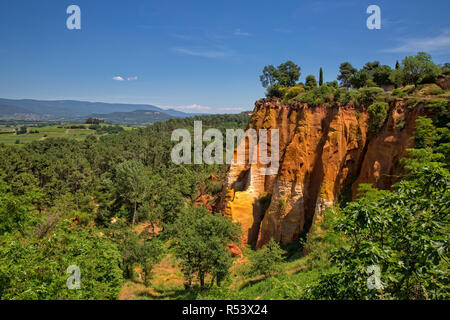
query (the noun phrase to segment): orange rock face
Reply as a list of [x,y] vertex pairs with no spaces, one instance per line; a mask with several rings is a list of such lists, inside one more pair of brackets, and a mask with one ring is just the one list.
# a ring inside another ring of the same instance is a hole
[[[338,108],[322,107],[311,107],[301,104],[290,106],[281,105],[279,99],[263,99],[256,102],[255,108],[248,127],[255,129],[279,129],[279,139],[280,165],[278,171],[270,175],[260,175],[258,169],[265,166],[260,163],[252,164],[232,164],[225,184],[222,208],[225,214],[241,224],[243,232],[243,241],[258,247],[268,242],[272,238],[283,243],[290,243],[309,230],[316,219],[320,219],[325,208],[336,203],[340,195],[355,196],[360,183],[370,183],[379,188],[389,188],[395,181],[399,170],[398,161],[406,155],[406,148],[412,147],[415,118],[420,114],[420,108],[410,112],[400,100],[391,104],[391,109],[385,125],[377,134],[370,134],[368,126],[368,114],[363,107],[356,109],[351,106]],[[246,145],[245,152],[249,153],[250,146]]]

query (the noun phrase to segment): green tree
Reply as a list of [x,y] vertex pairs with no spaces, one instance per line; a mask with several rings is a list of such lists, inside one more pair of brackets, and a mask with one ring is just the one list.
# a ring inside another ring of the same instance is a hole
[[360,70],[360,71],[356,73],[351,77],[350,82],[351,86],[354,88],[358,89],[365,86],[370,78],[370,76],[368,72],[364,70]]
[[376,102],[374,103],[368,107],[367,111],[369,115],[369,120],[370,130],[373,132],[377,132],[379,129],[384,123],[387,117],[389,106],[386,102]]
[[121,253],[122,261],[122,268],[127,278],[133,279],[134,275],[134,268],[137,266],[141,266],[144,274],[144,282],[148,285],[151,275],[153,265],[161,261],[165,254],[166,250],[164,244],[157,238],[153,238],[149,239],[145,237],[148,235],[144,232],[139,235],[134,231],[126,228],[126,226],[121,226],[120,223],[114,227],[118,230],[113,231],[113,238],[116,242]]
[[305,80],[305,89],[310,90],[316,88],[317,88],[317,81],[314,75],[308,75]]
[[402,70],[404,81],[417,87],[417,84],[421,82],[426,79],[431,79],[431,81],[436,78],[439,73],[439,69],[433,62],[430,55],[424,52],[420,52],[415,56],[410,56],[403,59],[402,64]]
[[117,189],[121,197],[125,199],[131,203],[133,208],[132,215],[132,225],[134,225],[136,220],[136,216],[138,205],[143,199],[146,193],[146,185],[147,179],[144,173],[144,167],[140,161],[130,160],[119,164],[116,168],[116,179]]
[[[24,237],[13,235],[0,236],[0,299],[11,300],[56,300],[117,299],[123,280],[120,268],[121,259],[117,247],[108,239],[98,236],[98,232],[89,227],[75,227],[70,220],[62,220],[52,227],[52,231],[42,238],[35,237],[31,232]],[[79,267],[81,274],[80,282],[81,290],[69,290],[66,285],[69,275],[66,271],[69,266],[75,266]]]
[[281,249],[278,243],[272,239],[265,245],[259,249],[250,256],[250,260],[251,266],[250,270],[251,274],[258,275],[272,276],[281,271],[281,264],[284,260],[285,251]]
[[416,148],[421,148],[432,147],[438,138],[437,130],[433,123],[432,119],[425,117],[418,117],[415,123],[414,142]]
[[346,88],[350,88],[351,84],[350,85],[350,80],[357,71],[357,69],[352,66],[349,62],[345,62],[340,64],[340,72],[337,78],[337,80],[339,80],[341,86]]
[[263,74],[260,76],[260,80],[264,88],[266,88],[270,86],[276,82],[278,78],[278,70],[272,65],[267,65],[269,66],[265,66],[263,70]]
[[392,72],[392,70],[389,66],[385,65],[380,66],[374,70],[373,77],[374,82],[379,86],[393,84],[391,80],[390,81],[390,76]]
[[300,71],[301,69],[300,67],[291,61],[287,61],[287,62],[280,64],[277,69],[278,69],[277,80],[278,80],[280,85],[284,87],[290,87],[295,86],[296,83],[300,77],[301,73]]
[[262,75],[260,76],[260,80],[264,88],[271,88],[275,89],[275,86],[284,87],[290,87],[294,86],[300,77],[301,73],[301,68],[297,65],[291,61],[286,62],[281,64],[276,68],[274,66],[270,65],[264,67]]
[[335,267],[334,271],[321,277],[319,282],[308,289],[308,297],[317,299],[448,299],[448,275],[449,248],[448,241],[450,204],[450,173],[439,164],[423,159],[420,166],[409,166],[410,169],[415,168],[406,179],[397,184],[392,192],[378,190],[366,187],[365,192],[358,200],[347,205],[335,223],[334,230],[344,236],[347,243],[332,254],[332,263]]
[[240,230],[239,226],[231,222],[229,219],[218,214],[214,215],[210,214],[207,210],[202,207],[191,207],[185,209],[172,227],[174,236],[172,240],[171,244],[176,256],[180,261],[181,268],[189,287],[190,287],[195,276],[197,277],[202,288],[205,286],[205,276],[211,275],[211,285],[216,281],[219,286],[221,281],[227,275],[232,264],[232,258],[230,253],[227,248],[227,245],[237,240],[240,234]]

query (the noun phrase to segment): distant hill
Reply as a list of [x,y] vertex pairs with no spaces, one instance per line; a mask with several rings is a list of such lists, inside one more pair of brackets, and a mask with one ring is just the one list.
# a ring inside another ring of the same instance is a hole
[[175,117],[164,112],[157,111],[151,110],[135,110],[130,112],[116,112],[105,114],[91,114],[90,117],[102,119],[107,123],[118,124],[147,124],[160,121],[165,121]]
[[[44,120],[58,120],[81,119],[97,114],[107,115],[113,113],[125,113],[129,112],[133,113],[137,111],[153,111],[155,112],[144,115],[148,121],[153,116],[157,119],[167,119],[175,117],[183,118],[195,115],[171,109],[165,110],[153,105],[137,104],[124,104],[68,100],[48,101],[25,99],[21,100],[5,99],[0,98],[0,119]],[[121,115],[117,114],[111,118],[126,117],[124,114]],[[131,117],[137,116],[137,114],[132,114]]]

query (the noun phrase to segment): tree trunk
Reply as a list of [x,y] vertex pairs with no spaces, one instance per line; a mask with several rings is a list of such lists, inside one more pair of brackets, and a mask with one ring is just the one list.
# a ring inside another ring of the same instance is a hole
[[199,275],[200,283],[201,288],[204,288],[204,273],[200,273]]
[[132,222],[132,226],[134,227],[136,215],[137,207],[137,203],[135,200],[134,204],[134,208]]

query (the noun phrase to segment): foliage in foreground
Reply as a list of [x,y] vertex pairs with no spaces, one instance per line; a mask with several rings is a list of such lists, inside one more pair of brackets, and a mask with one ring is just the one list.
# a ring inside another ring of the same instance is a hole
[[251,266],[250,273],[256,275],[261,275],[270,276],[282,271],[281,264],[284,260],[285,251],[281,249],[278,243],[271,239],[269,242],[250,256]]
[[181,260],[181,268],[189,288],[192,284],[194,277],[198,278],[201,288],[205,287],[205,277],[210,276],[211,287],[215,280],[219,284],[228,274],[233,261],[230,253],[227,249],[228,244],[237,241],[241,232],[239,225],[232,223],[229,219],[218,214],[214,215],[210,214],[205,208],[199,207],[191,207],[183,210],[178,219],[172,226],[174,237],[172,241],[172,246],[176,256]]
[[[448,237],[449,231],[450,175],[448,171],[437,164],[430,163],[411,174],[410,178],[397,184],[394,191],[382,191],[366,187],[364,195],[358,200],[347,205],[336,222],[335,230],[343,234],[349,247],[341,248],[332,254],[332,263],[338,267],[336,271],[321,277],[320,281],[309,289],[308,297],[323,299],[448,299],[450,292],[448,277],[449,248]],[[369,286],[368,282],[374,284],[378,268],[380,282],[374,288]]]

